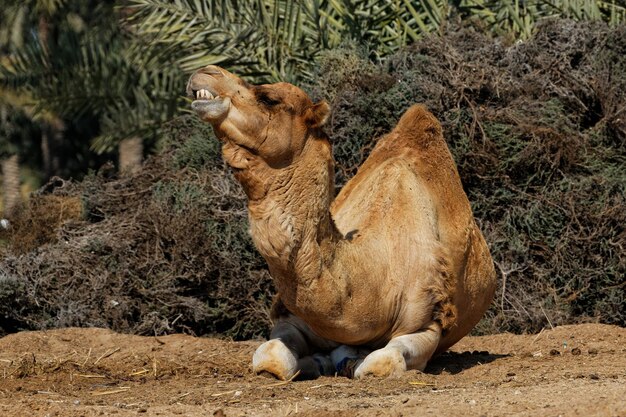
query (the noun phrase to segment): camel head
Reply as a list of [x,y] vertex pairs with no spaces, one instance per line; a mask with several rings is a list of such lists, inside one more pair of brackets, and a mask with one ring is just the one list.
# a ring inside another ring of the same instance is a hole
[[191,77],[187,85],[187,94],[194,100],[191,106],[201,119],[211,124],[217,136],[223,144],[224,153],[237,153],[236,157],[226,158],[227,162],[236,169],[246,169],[250,161],[259,158],[272,168],[281,168],[290,164],[302,151],[311,133],[319,134],[318,130],[326,121],[330,112],[329,105],[324,101],[314,104],[304,91],[288,83],[280,83],[260,85],[252,85],[220,67],[210,65],[197,71]]

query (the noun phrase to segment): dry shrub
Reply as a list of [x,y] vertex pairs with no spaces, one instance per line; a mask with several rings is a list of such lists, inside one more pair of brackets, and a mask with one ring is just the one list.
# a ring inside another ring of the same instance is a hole
[[[48,195],[33,196],[31,205],[36,207],[72,198],[84,201],[84,220],[70,222],[39,225],[57,238],[37,241],[39,245],[29,252],[13,251],[0,265],[0,313],[4,318],[0,330],[8,332],[26,328],[34,329],[71,326],[96,326],[143,334],[161,334],[173,332],[220,333],[241,338],[253,337],[266,331],[269,323],[270,281],[263,262],[256,253],[248,235],[244,194],[221,162],[216,141],[208,127],[189,116],[171,123],[165,130],[165,148],[160,156],[150,159],[138,174],[117,178],[108,167],[69,187],[49,187]],[[13,224],[12,246],[21,245],[19,235],[26,230],[29,234],[37,212],[25,209],[20,215],[25,221]],[[44,234],[39,230],[31,230],[35,234]]]
[[[15,215],[11,217],[11,227],[5,233],[5,238],[11,241],[11,248],[14,253],[23,254],[47,243],[56,241],[58,229],[65,223],[75,220],[80,220],[83,214],[83,205],[79,196],[60,195],[42,195],[29,201],[15,211]],[[52,181],[60,181],[56,179]]]
[[[385,65],[372,65],[357,51],[346,49],[327,52],[316,83],[307,87],[316,98],[329,98],[334,109],[328,129],[337,161],[337,183],[341,186],[355,173],[380,136],[392,128],[402,113],[415,102],[425,103],[441,121],[477,220],[486,236],[500,277],[496,300],[477,332],[513,331],[522,332],[538,331],[545,326],[584,321],[626,324],[624,281],[626,274],[626,144],[626,28],[609,29],[601,23],[546,22],[531,41],[509,45],[466,28],[437,37],[429,37],[391,58]],[[172,332],[223,333],[240,339],[267,333],[271,284],[264,262],[257,254],[248,235],[244,194],[221,163],[219,148],[208,126],[185,116],[166,126],[161,156],[150,159],[140,173],[119,179],[106,168],[67,188],[53,186],[32,201],[34,208],[55,201],[82,201],[82,217],[68,222],[54,220],[47,231],[24,231],[26,225],[14,228],[13,249],[0,264],[0,332],[64,326],[100,326],[147,335]],[[17,233],[32,233],[48,237],[20,245]],[[22,225],[34,224],[35,211],[25,213]],[[66,218],[50,214],[52,219]]]

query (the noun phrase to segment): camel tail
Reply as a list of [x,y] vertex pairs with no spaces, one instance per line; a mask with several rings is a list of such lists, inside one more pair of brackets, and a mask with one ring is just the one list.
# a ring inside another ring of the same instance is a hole
[[415,146],[427,147],[433,143],[439,141],[443,141],[441,125],[432,113],[428,111],[424,105],[413,105],[403,114],[393,132],[409,144]]

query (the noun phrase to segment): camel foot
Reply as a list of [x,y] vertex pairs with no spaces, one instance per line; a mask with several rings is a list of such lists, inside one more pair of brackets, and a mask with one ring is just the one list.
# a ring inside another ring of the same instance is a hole
[[264,343],[258,347],[253,356],[253,371],[257,374],[270,374],[281,380],[287,380],[292,378],[296,373],[298,369],[298,359],[284,343],[278,339],[273,339]]
[[371,376],[378,377],[394,377],[399,376],[407,370],[406,362],[401,352],[393,348],[383,348],[370,353],[354,370],[354,378],[362,378]]

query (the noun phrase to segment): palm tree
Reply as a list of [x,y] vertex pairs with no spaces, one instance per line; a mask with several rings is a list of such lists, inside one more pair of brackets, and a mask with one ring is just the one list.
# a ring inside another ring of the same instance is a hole
[[523,38],[530,36],[535,21],[546,16],[562,14],[579,19],[603,19],[615,24],[626,20],[626,10],[618,0],[426,0],[419,2],[408,0],[127,0],[116,9],[114,0],[75,2],[60,0],[4,0],[1,8],[0,43],[0,87],[29,98],[36,116],[45,112],[56,117],[56,123],[41,119],[41,151],[48,174],[55,170],[55,145],[72,141],[75,137],[63,137],[63,131],[78,123],[97,125],[95,137],[91,139],[92,149],[100,153],[113,152],[117,147],[122,165],[139,163],[146,139],[154,137],[161,124],[172,117],[184,101],[181,96],[187,72],[209,63],[224,66],[257,81],[297,81],[312,78],[321,52],[336,47],[347,38],[366,46],[372,59],[379,60],[426,33],[440,30],[452,14],[480,20],[496,33],[510,33]]
[[2,195],[4,216],[9,217],[21,200],[20,183],[21,162],[27,158],[31,152],[38,144],[32,139],[39,134],[38,126],[47,123],[56,123],[58,119],[47,113],[35,115],[33,107],[28,105],[28,98],[16,95],[9,91],[0,89],[0,169],[3,184]]
[[161,55],[176,59],[187,72],[208,64],[218,64],[257,81],[295,81],[312,77],[318,56],[321,51],[336,47],[348,39],[369,47],[373,58],[388,55],[407,43],[419,38],[423,33],[438,29],[444,19],[447,2],[443,0],[427,0],[419,3],[408,0],[310,0],[306,1],[288,0],[255,0],[251,1],[227,0],[219,2],[208,0],[129,0],[128,5],[129,15],[127,20],[135,34],[154,44]]
[[9,218],[20,201],[20,178],[18,157],[15,153],[6,158],[0,159],[0,164],[3,180],[2,182],[3,186],[3,217]]
[[509,34],[516,38],[526,39],[531,35],[536,22],[542,18],[560,16],[581,20],[604,20],[614,25],[626,21],[626,7],[621,0],[428,0],[418,2],[411,0],[254,0],[250,1],[230,0],[128,0],[129,15],[127,20],[137,35],[149,40],[163,56],[174,58],[188,71],[209,64],[218,64],[259,81],[271,81],[284,80],[293,82],[311,77],[320,51],[337,47],[342,41],[349,39],[368,48],[372,59],[383,58],[427,33],[442,30],[451,15],[477,20],[497,34]]
[[[29,31],[36,26],[39,42],[43,49],[47,49],[51,27],[49,22],[53,19],[62,1],[58,0],[29,0],[24,2],[10,1],[5,1],[0,16],[2,27],[0,31],[0,43],[1,53],[3,63],[8,62],[13,51],[23,48]],[[28,115],[33,121],[41,125],[41,153],[43,158],[45,178],[51,176],[54,167],[59,165],[58,158],[53,151],[55,143],[60,141],[65,127],[61,119],[47,112],[44,117],[39,117],[34,110],[30,102],[22,97],[17,97],[9,91],[5,91],[1,105],[8,105]],[[28,13],[32,10],[36,13]]]
[[[180,86],[184,84],[184,76],[178,65],[156,57],[151,52],[151,46],[135,37],[119,24],[119,14],[113,1],[66,2],[41,0],[41,3],[55,3],[54,14],[31,20],[27,29],[38,36],[25,37],[21,48],[13,48],[0,65],[0,84],[20,95],[32,97],[36,115],[45,112],[59,115],[67,126],[85,122],[98,126],[98,133],[92,140],[92,148],[100,153],[111,152],[120,145],[121,161],[142,161],[142,147],[135,138],[150,138],[162,122],[171,118],[178,107]],[[60,130],[47,127],[42,138],[43,151],[51,150]],[[36,10],[37,1],[31,1],[30,5]],[[135,152],[129,158],[126,152]],[[136,146],[126,146],[129,142]]]

